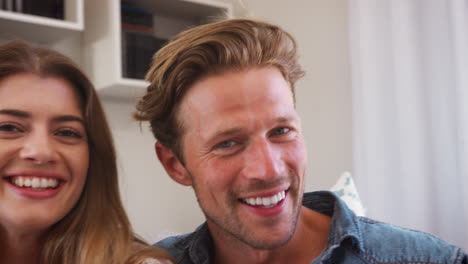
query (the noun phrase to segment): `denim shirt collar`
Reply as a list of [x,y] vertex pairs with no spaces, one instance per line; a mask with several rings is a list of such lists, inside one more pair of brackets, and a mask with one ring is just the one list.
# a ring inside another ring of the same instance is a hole
[[211,237],[207,223],[205,222],[197,228],[198,229],[194,232],[195,238],[194,236],[189,246],[189,251],[190,258],[194,263],[207,264],[212,263],[211,261],[212,253],[214,249],[213,245],[213,241]]
[[[363,251],[362,243],[363,239],[357,223],[357,216],[347,207],[345,203],[331,192],[327,191],[318,191],[304,194],[303,201],[303,206],[318,212],[332,217],[331,227],[328,240],[329,246],[316,260],[327,262],[332,261],[334,254],[339,251],[338,249],[344,246],[349,247],[360,252]],[[206,222],[196,229],[192,234],[178,242],[178,247],[184,248],[188,249],[189,258],[195,263],[207,264],[211,263],[211,252],[213,252],[213,242]]]
[[331,226],[328,239],[328,248],[316,259],[325,262],[333,262],[332,260],[335,253],[339,253],[339,249],[343,247],[349,247],[359,252],[363,252],[363,239],[362,234],[359,228],[358,218],[347,206],[344,202],[331,192],[327,191],[320,191],[316,192],[304,193],[303,206],[328,216],[332,218]]

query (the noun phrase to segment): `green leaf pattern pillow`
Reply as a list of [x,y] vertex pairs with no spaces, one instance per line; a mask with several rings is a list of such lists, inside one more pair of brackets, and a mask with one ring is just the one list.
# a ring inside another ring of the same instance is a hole
[[343,200],[347,205],[356,215],[361,216],[365,216],[365,209],[363,206],[352,177],[349,172],[344,172],[340,177],[336,183],[330,190]]

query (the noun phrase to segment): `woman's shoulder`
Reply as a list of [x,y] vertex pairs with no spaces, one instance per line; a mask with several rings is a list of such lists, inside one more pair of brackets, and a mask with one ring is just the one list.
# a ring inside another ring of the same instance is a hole
[[150,246],[140,241],[135,241],[132,246],[133,251],[131,259],[128,263],[137,264],[171,264],[175,263],[173,258],[168,252],[161,248],[157,247]]

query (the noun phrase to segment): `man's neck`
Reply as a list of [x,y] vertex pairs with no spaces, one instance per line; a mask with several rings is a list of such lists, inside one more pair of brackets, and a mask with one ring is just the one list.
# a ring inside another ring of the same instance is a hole
[[296,227],[296,230],[291,239],[284,246],[270,250],[263,250],[254,248],[232,237],[229,239],[217,239],[214,237],[215,244],[214,263],[221,263],[225,264],[236,263],[250,264],[275,263],[309,263],[318,256],[328,245],[328,236],[331,224],[331,218],[327,216],[320,214],[305,207],[302,207]]

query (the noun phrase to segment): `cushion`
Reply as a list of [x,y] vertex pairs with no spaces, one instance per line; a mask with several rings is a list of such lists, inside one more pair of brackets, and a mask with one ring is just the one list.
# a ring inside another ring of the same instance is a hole
[[361,216],[365,216],[365,209],[363,206],[358,193],[352,177],[349,172],[344,172],[339,178],[336,183],[330,190],[343,200],[346,204],[356,215]]

